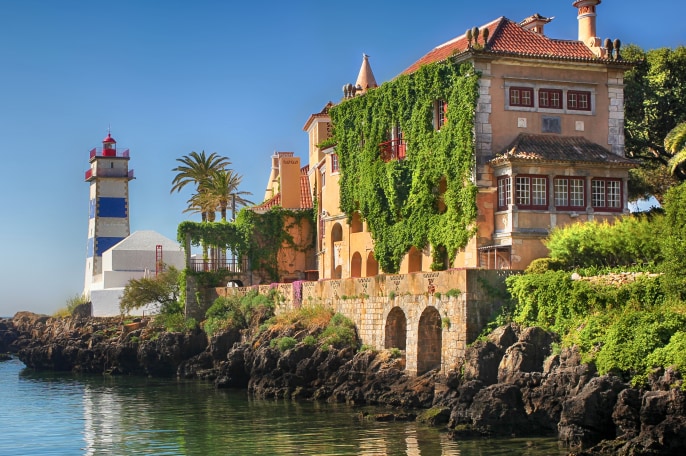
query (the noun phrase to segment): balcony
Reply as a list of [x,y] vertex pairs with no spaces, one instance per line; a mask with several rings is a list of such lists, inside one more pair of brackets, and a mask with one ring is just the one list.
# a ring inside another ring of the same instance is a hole
[[129,158],[129,149],[125,149],[121,153],[114,149],[104,149],[98,150],[95,148],[90,151],[90,158],[91,160],[97,157],[120,158]]
[[385,162],[396,160],[403,160],[406,155],[406,143],[401,139],[396,139],[388,141],[379,144],[380,151],[380,155],[381,159]]
[[121,169],[115,168],[102,168],[96,167],[85,171],[85,181],[90,181],[97,177],[105,177],[124,178],[128,178],[128,180],[134,179],[134,170]]
[[247,260],[241,263],[238,259],[229,259],[221,260],[213,259],[191,258],[190,261],[189,268],[195,272],[225,271],[235,273],[239,273],[248,271],[247,264]]

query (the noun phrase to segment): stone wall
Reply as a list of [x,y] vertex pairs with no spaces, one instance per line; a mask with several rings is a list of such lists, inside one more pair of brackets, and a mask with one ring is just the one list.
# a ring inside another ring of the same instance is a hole
[[[398,345],[403,336],[394,333],[400,325],[395,324],[388,318],[391,311],[406,317],[405,350],[406,370],[412,374],[420,374],[431,366],[425,364],[426,358],[432,358],[432,347],[440,347],[440,366],[443,373],[453,368],[464,355],[467,344],[474,341],[489,320],[504,302],[506,277],[515,272],[503,270],[455,269],[441,272],[422,272],[400,275],[378,275],[374,277],[316,281],[312,282],[300,281],[289,284],[275,284],[256,287],[259,292],[265,294],[274,286],[286,300],[277,307],[277,313],[296,309],[302,306],[325,305],[349,318],[356,324],[362,343],[378,349],[391,348],[385,340],[394,341],[393,345]],[[245,294],[254,288],[216,288],[216,295]]]

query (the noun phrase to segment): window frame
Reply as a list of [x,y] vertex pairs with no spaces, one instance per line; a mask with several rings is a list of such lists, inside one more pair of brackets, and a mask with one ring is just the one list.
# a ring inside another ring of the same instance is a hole
[[[544,175],[530,174],[520,174],[515,176],[513,184],[514,184],[514,202],[518,209],[539,210],[544,210],[548,209],[549,201],[549,187],[548,176]],[[542,179],[545,183],[544,187],[545,193],[543,204],[533,204],[535,192],[533,179]],[[519,179],[527,179],[527,203],[520,203],[520,199]]]
[[447,122],[447,115],[448,103],[443,99],[438,99],[434,100],[433,112],[434,116],[434,129],[439,132]]
[[[563,99],[564,97],[562,89],[546,88],[538,88],[538,107],[542,109],[546,109],[563,110]],[[550,102],[552,98],[550,97],[553,95],[557,95],[558,106],[552,106]],[[542,96],[546,94],[547,102],[546,100],[547,105],[545,105],[541,102],[543,101]]]
[[[534,108],[534,91],[533,87],[514,86],[510,86],[508,89],[509,106],[514,107]],[[528,94],[529,104],[525,104],[523,100],[524,99],[523,95],[524,93]],[[516,103],[512,100],[514,95],[513,91],[517,91],[518,98]]]
[[[567,104],[567,109],[569,110],[589,112],[592,111],[592,91],[577,90],[573,90],[569,89],[571,90],[567,90],[566,100]],[[584,94],[587,98],[587,107],[579,107],[580,100],[578,99],[574,102],[577,106],[573,107],[571,106],[572,102],[572,96],[579,96]]]
[[332,174],[337,173],[339,173],[340,168],[338,155],[334,153],[332,154],[331,155],[331,172]]
[[[572,211],[585,210],[587,202],[586,177],[570,176],[555,176],[553,179],[553,200],[556,210],[567,211]],[[572,204],[573,200],[572,195],[573,195],[571,181],[576,181],[581,183],[582,195],[581,194],[582,201],[581,205],[576,205]],[[557,194],[558,196],[558,180],[567,180],[565,192],[567,205],[558,205]]]
[[[619,212],[623,211],[624,205],[624,201],[623,180],[619,178],[593,178],[591,181],[591,205],[593,209],[605,212]],[[616,183],[618,187],[618,207],[608,206],[608,204],[610,193],[608,183]],[[594,186],[598,182],[603,182],[603,204],[601,205],[596,204]]]
[[505,176],[501,176],[497,178],[497,210],[501,211],[509,209],[509,205],[512,204],[512,182],[510,174]]

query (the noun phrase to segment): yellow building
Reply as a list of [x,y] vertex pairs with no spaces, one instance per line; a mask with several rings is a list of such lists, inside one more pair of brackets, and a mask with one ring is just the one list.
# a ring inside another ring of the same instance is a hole
[[[530,262],[547,254],[543,241],[553,228],[580,221],[611,220],[628,212],[627,191],[628,171],[636,164],[624,156],[624,73],[632,64],[621,59],[619,40],[602,40],[596,36],[596,8],[602,0],[577,0],[572,4],[578,11],[578,40],[553,39],[545,35],[543,27],[553,19],[536,14],[518,22],[500,17],[434,48],[402,73],[409,76],[424,65],[451,59],[470,64],[480,75],[474,125],[475,167],[472,178],[477,187],[476,234],[447,266],[454,268],[524,269]],[[333,105],[330,101],[322,111],[309,117],[304,127],[309,136],[310,184],[318,205],[317,264],[320,278],[371,277],[381,272],[374,256],[374,243],[365,223],[357,212],[350,217],[339,208],[339,164],[334,145],[326,146],[332,129],[329,111]],[[344,85],[344,100],[364,95],[378,86],[365,54],[356,83]],[[430,246],[420,250],[412,246],[401,262],[399,273],[429,271],[433,260]],[[407,148],[401,131],[393,127],[389,132],[389,141],[379,145],[381,160],[404,160]],[[441,130],[448,105],[437,99],[433,119],[435,130]]]

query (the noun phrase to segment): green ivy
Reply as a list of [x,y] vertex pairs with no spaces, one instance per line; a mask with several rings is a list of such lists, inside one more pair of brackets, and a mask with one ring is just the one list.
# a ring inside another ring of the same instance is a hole
[[[474,234],[477,189],[471,177],[475,166],[474,121],[479,76],[469,64],[458,65],[450,60],[424,66],[411,75],[403,75],[359,97],[344,101],[330,110],[337,153],[341,169],[340,190],[340,206],[350,220],[357,210],[366,221],[375,244],[374,254],[382,269],[389,273],[397,272],[402,259],[412,246],[422,250],[427,244],[453,258]],[[400,125],[406,145],[406,158],[385,163],[380,156],[379,144],[388,140],[388,133],[395,124]],[[433,126],[434,102],[440,99],[448,101],[446,124],[437,132]],[[435,260],[433,268],[445,269],[445,262]],[[444,213],[438,209],[441,198],[446,207]],[[443,181],[445,191],[441,196],[439,189]]]
[[[277,256],[280,249],[284,247],[299,251],[305,251],[313,248],[316,238],[314,234],[314,213],[312,209],[294,211],[277,207],[271,209],[265,213],[258,213],[248,210],[240,211],[235,222],[197,222],[185,221],[178,225],[177,236],[178,242],[185,247],[186,236],[190,236],[190,242],[192,246],[206,245],[233,250],[237,254],[239,261],[248,260],[252,270],[262,272],[273,281],[277,281],[279,277]],[[308,220],[310,224],[310,238],[298,244],[288,232],[292,228],[302,226],[303,220]]]

